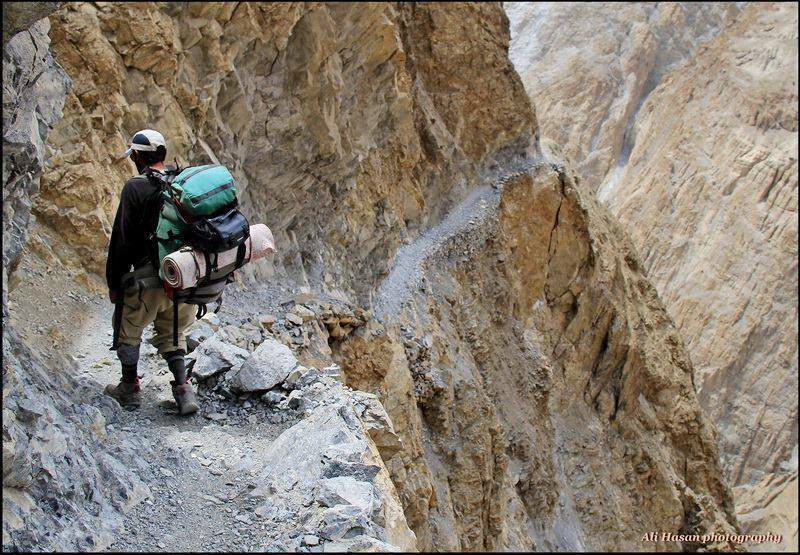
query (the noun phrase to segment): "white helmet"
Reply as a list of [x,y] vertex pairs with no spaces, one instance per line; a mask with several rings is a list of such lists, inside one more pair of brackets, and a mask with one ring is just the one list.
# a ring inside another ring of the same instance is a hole
[[152,152],[156,151],[159,146],[166,148],[166,143],[162,134],[154,130],[148,129],[137,132],[133,137],[129,149],[123,154],[122,158],[128,157],[134,150],[139,151],[145,151]]

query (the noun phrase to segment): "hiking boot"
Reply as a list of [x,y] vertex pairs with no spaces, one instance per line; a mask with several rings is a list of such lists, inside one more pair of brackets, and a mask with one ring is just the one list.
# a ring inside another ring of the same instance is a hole
[[135,382],[128,382],[122,381],[116,385],[107,384],[104,393],[116,399],[122,407],[137,407],[141,405],[140,383],[138,377]]
[[195,413],[199,410],[199,405],[196,398],[195,393],[191,386],[188,382],[178,385],[177,386],[175,381],[171,381],[172,391],[173,395],[178,406],[179,413],[182,415],[187,415]]

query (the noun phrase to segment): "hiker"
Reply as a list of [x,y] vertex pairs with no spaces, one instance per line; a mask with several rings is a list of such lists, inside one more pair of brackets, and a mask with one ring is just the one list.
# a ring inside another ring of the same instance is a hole
[[[114,331],[114,346],[122,367],[122,377],[119,384],[106,386],[105,392],[118,400],[122,406],[140,406],[140,383],[137,369],[142,334],[146,326],[154,322],[155,336],[150,341],[166,361],[174,378],[171,383],[173,395],[181,415],[192,414],[199,409],[195,394],[187,379],[185,361],[186,349],[185,332],[195,319],[196,308],[190,304],[174,303],[168,296],[159,277],[157,246],[153,239],[161,210],[161,192],[159,177],[165,175],[166,143],[161,133],[148,129],[136,132],[123,158],[130,156],[140,174],[128,180],[123,188],[111,235],[106,268],[106,275],[110,301],[115,304]],[[177,330],[177,341],[173,340],[175,330]]]

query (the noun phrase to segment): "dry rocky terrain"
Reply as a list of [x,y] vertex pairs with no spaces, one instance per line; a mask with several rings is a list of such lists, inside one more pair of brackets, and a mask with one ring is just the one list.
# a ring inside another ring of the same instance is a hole
[[[500,4],[176,3],[82,3],[68,3],[10,39],[4,51],[4,209],[4,240],[3,541],[4,549],[328,551],[355,550],[730,550],[731,542],[640,541],[646,531],[661,530],[690,535],[737,532],[732,493],[722,471],[714,427],[700,409],[690,357],[627,235],[551,143],[540,144],[536,113],[508,57],[509,22]],[[100,392],[117,377],[107,324],[111,313],[101,275],[119,189],[134,167],[118,157],[132,133],[143,127],[161,128],[180,163],[224,162],[235,173],[247,217],[271,226],[279,249],[274,259],[248,267],[230,289],[221,313],[194,324],[190,358],[203,409],[191,418],[178,418],[169,399],[168,375],[151,348],[144,348],[145,406],[129,413]]]
[[744,530],[779,533],[786,537],[782,549],[797,550],[797,234],[798,176],[797,153],[798,12],[796,3],[738,3],[538,4],[506,4],[512,27],[511,57],[539,111],[541,135],[563,145],[565,154],[630,234],[646,271],[679,329],[697,371],[696,382],[702,406],[720,431],[720,449],[727,478],[735,486],[739,518]]

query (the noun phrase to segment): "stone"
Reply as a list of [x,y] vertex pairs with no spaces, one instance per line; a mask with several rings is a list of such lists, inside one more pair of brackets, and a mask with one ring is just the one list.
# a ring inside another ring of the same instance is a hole
[[331,377],[340,381],[342,377],[341,368],[336,364],[328,366],[323,369],[323,374]]
[[284,381],[284,386],[288,389],[294,388],[301,378],[303,378],[309,371],[309,369],[303,366],[298,366],[293,370],[291,371]]
[[403,447],[400,437],[396,434],[392,423],[383,406],[374,396],[370,397],[362,392],[356,392],[356,398],[360,400],[356,407],[356,411],[384,460],[389,460],[397,453],[401,451]]
[[248,351],[225,342],[215,335],[199,344],[194,351],[187,356],[187,361],[193,361],[191,367],[192,375],[198,381],[202,381],[221,372],[228,372],[237,370],[247,359],[251,355]]
[[294,382],[293,386],[296,388],[305,388],[316,383],[321,379],[323,375],[318,369],[314,368],[307,368],[305,372]]
[[304,321],[302,317],[294,313],[291,313],[291,312],[286,314],[286,321],[298,326],[302,325]]
[[326,540],[338,540],[347,537],[351,537],[355,535],[370,534],[374,534],[375,532],[372,525],[365,515],[364,511],[357,507],[352,505],[338,505],[324,510],[323,515],[323,525],[319,530],[319,535]]
[[[641,265],[657,289],[692,358],[700,404],[717,428],[726,477],[737,487],[752,487],[796,453],[797,361],[797,298],[796,275],[798,178],[797,79],[796,6],[787,4],[698,4],[664,5],[597,5],[587,12],[572,4],[553,5],[540,20],[543,4],[507,3],[512,29],[511,57],[539,111],[550,115],[540,120],[542,134],[560,144],[585,181],[629,233],[639,256],[628,257],[626,264]],[[797,522],[795,509],[782,521]],[[748,502],[748,518],[757,509]],[[598,29],[598,17],[609,23]],[[753,387],[753,383],[769,383],[770,387]],[[574,49],[577,40],[586,48]]]
[[[8,289],[27,238],[32,206],[32,197],[38,190],[41,170],[47,155],[45,143],[56,122],[60,119],[70,80],[51,54],[48,34],[50,27],[48,19],[44,16],[55,9],[55,3],[46,2],[39,4],[16,4],[3,19],[3,107],[3,286],[2,311],[4,323],[8,315],[7,299]],[[30,19],[43,14],[37,22]],[[23,27],[27,32],[19,33]]]
[[276,317],[271,314],[266,314],[259,316],[258,321],[262,327],[269,330],[273,325],[276,321]]
[[264,394],[263,399],[266,402],[271,405],[279,404],[284,398],[282,394],[276,391],[269,391]]
[[221,323],[219,317],[216,313],[212,312],[207,312],[201,319],[201,321],[207,323],[212,329],[212,330],[216,331],[220,329]]
[[243,348],[246,346],[247,340],[245,333],[238,327],[234,325],[227,325],[222,328],[222,333],[226,341],[230,342],[239,347]]
[[289,348],[272,338],[267,337],[239,368],[227,374],[226,379],[234,390],[244,392],[252,392],[268,390],[283,382],[289,374],[298,364],[297,360]]
[[347,539],[343,539],[333,542],[327,542],[323,547],[323,552],[339,553],[348,552],[398,552],[402,550],[398,547],[369,536],[360,535]]
[[214,335],[214,331],[212,327],[201,320],[196,322],[190,329],[186,336],[186,340],[188,352],[192,352],[199,345]]
[[293,390],[289,395],[287,399],[287,405],[289,409],[295,410],[302,411],[305,405],[302,393],[297,390]]
[[309,308],[300,304],[296,304],[291,310],[289,314],[298,316],[302,319],[302,323],[310,321],[316,318],[316,313]]
[[322,505],[326,507],[333,507],[340,504],[353,505],[370,515],[377,513],[380,509],[380,501],[372,484],[366,481],[357,480],[349,476],[341,476],[337,477],[324,479],[319,482],[314,498]]
[[308,546],[315,546],[319,545],[320,541],[319,537],[315,535],[309,534],[307,534],[303,536],[303,543]]
[[[367,513],[353,505],[337,505],[337,511],[328,513],[327,536],[343,536],[354,528],[361,530],[385,529],[385,539],[408,550],[417,542],[402,516],[402,509],[388,477],[388,473],[374,447],[370,448],[368,436],[354,415],[341,416],[349,411],[343,398],[336,406],[320,405],[310,410],[306,417],[281,434],[273,443],[267,455],[262,462],[264,470],[259,479],[265,483],[273,483],[277,491],[290,490],[299,493],[292,499],[302,507],[304,494],[313,494],[324,479],[335,477],[323,475],[326,466],[323,461],[333,458],[357,464],[374,466],[381,475],[373,474],[367,479],[373,486],[380,501],[368,502],[368,495],[358,496],[362,488],[359,484],[351,485],[361,478],[353,477],[349,480],[332,481],[325,490],[330,496],[337,495],[359,502],[368,507],[379,507],[377,513]],[[333,395],[344,395],[343,385],[337,383],[338,393],[330,391]],[[303,457],[291,457],[288,453],[303,453]],[[316,536],[327,537],[322,531],[313,531]],[[357,425],[351,427],[347,422],[351,421]]]

